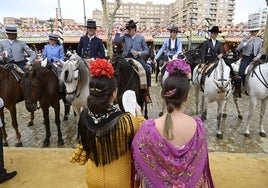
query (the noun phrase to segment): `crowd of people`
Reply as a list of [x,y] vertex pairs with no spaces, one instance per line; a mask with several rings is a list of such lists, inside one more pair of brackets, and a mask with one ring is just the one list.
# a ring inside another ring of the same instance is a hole
[[[101,39],[96,36],[96,21],[87,21],[87,33],[79,40],[77,54],[82,57],[89,66],[92,77],[89,84],[90,94],[87,99],[87,107],[82,112],[78,124],[78,138],[79,144],[70,162],[77,162],[81,164],[87,164],[86,179],[88,187],[200,187],[214,187],[209,165],[209,155],[205,127],[201,119],[187,115],[184,106],[189,94],[190,83],[188,75],[192,72],[190,67],[185,60],[179,59],[179,55],[183,54],[182,43],[177,37],[179,27],[171,26],[168,30],[171,36],[166,39],[151,63],[155,63],[162,54],[166,53],[170,60],[166,68],[169,73],[162,86],[161,95],[165,104],[164,114],[160,118],[145,120],[142,115],[141,108],[137,103],[135,107],[135,114],[122,111],[114,105],[117,95],[117,83],[113,66],[105,57],[104,46]],[[36,53],[25,43],[17,39],[17,28],[13,26],[6,26],[7,40],[0,42],[0,62],[15,64],[25,72],[28,71],[28,67],[36,60],[41,61],[45,59],[49,62],[58,65],[59,61],[64,61],[64,50],[59,41],[59,36],[52,33],[49,36],[49,43],[45,46],[41,57],[36,59]],[[152,103],[149,93],[149,88],[151,84],[151,71],[142,57],[149,54],[149,48],[146,43],[144,37],[137,33],[137,22],[130,20],[125,26],[115,33],[114,43],[123,44],[122,56],[126,58],[132,58],[138,61],[145,69],[147,80],[147,85],[145,99],[147,103]],[[238,75],[244,79],[244,70],[249,63],[258,61],[262,54],[261,50],[262,40],[255,35],[259,28],[250,28],[251,36],[244,39],[236,50],[242,50],[242,58]],[[204,42],[201,49],[201,59],[200,68],[204,69],[212,62],[223,57],[222,44],[216,39],[220,31],[216,25],[209,30],[212,37]],[[4,167],[3,154],[3,146],[0,145],[0,183],[12,178],[18,173],[16,172],[7,173]],[[236,87],[241,86],[241,80],[239,76],[236,80]],[[30,56],[28,63],[24,58],[24,52]],[[232,77],[238,76],[231,71]],[[1,109],[4,101],[0,100]],[[0,135],[0,144],[2,140]]]

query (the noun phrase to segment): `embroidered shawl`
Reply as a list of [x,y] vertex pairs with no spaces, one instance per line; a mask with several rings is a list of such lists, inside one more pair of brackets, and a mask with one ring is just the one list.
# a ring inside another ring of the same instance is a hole
[[79,138],[87,154],[87,158],[91,160],[98,166],[102,166],[111,162],[126,154],[130,149],[132,140],[134,136],[134,130],[132,121],[129,113],[121,114],[123,112],[112,109],[106,114],[101,116],[95,117],[90,113],[88,109],[84,109],[81,114],[78,125],[78,130]]
[[162,188],[166,187],[179,188],[186,188],[201,187],[214,188],[214,186],[209,168],[208,149],[206,138],[205,128],[202,122],[198,117],[194,117],[197,123],[197,129],[192,139],[182,148],[177,148],[161,136],[155,126],[155,123],[153,119],[145,121],[136,134],[132,142],[133,158],[137,176],[142,180],[144,187],[153,187]]

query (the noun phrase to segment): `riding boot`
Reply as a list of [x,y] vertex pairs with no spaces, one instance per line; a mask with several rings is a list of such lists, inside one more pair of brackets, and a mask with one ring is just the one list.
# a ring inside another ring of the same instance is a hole
[[152,103],[152,102],[149,91],[149,86],[148,88],[144,90],[144,94],[145,102],[148,103]]

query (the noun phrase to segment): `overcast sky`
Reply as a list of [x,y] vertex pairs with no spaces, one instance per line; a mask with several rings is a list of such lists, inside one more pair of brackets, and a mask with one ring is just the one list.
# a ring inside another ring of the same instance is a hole
[[[15,18],[24,17],[35,17],[39,19],[48,19],[51,17],[56,17],[56,9],[58,5],[58,0],[1,0],[0,11],[0,22],[3,22],[3,17],[17,17]],[[63,18],[68,18],[73,19],[82,23],[84,19],[84,10],[83,1],[85,1],[85,5],[86,15],[87,18],[92,18],[92,11],[96,9],[102,9],[100,0],[77,0],[73,1],[69,0],[60,0],[60,5]],[[247,22],[248,14],[257,11],[259,8],[262,9],[266,7],[266,0],[236,0],[235,15],[234,23]],[[162,3],[168,4],[173,2],[176,0],[131,0],[121,0],[124,2],[131,2],[144,3],[147,1],[152,1],[156,4],[164,4]],[[110,0],[109,2],[115,2]]]

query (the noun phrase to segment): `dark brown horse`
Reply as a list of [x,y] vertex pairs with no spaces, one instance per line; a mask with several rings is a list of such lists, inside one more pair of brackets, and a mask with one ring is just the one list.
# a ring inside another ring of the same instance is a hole
[[60,89],[58,77],[51,67],[36,67],[31,70],[25,73],[22,79],[21,84],[25,100],[25,104],[26,108],[29,112],[33,112],[38,109],[37,102],[39,102],[41,108],[43,113],[44,122],[46,130],[46,136],[42,146],[47,147],[50,143],[50,138],[51,134],[50,129],[49,108],[50,106],[54,109],[55,119],[55,123],[57,127],[58,135],[58,146],[64,145],[64,142],[62,138],[62,134],[60,126],[61,123],[60,118]]
[[119,55],[112,59],[112,63],[115,70],[115,77],[117,81],[118,88],[117,101],[119,106],[121,110],[124,110],[122,102],[122,98],[123,94],[126,90],[131,90],[135,91],[137,103],[141,106],[144,111],[144,117],[148,119],[148,114],[147,105],[144,99],[144,90],[140,89],[140,79],[138,74],[134,69],[134,63],[131,59],[127,60],[121,56]]
[[[9,110],[12,122],[12,125],[16,133],[16,141],[15,146],[18,147],[22,147],[21,136],[21,135],[18,129],[17,115],[16,108],[16,104],[24,100],[22,91],[20,87],[20,79],[23,75],[23,73],[16,71],[12,64],[7,63],[9,64],[1,65],[0,66],[0,96],[4,101],[4,107],[8,109]],[[4,108],[0,108],[0,116],[3,122],[2,134],[3,136],[3,144],[4,146],[8,146],[7,138],[7,134],[5,128],[6,124],[4,120]],[[31,119],[29,123],[29,125],[33,125],[34,113],[31,113]]]

